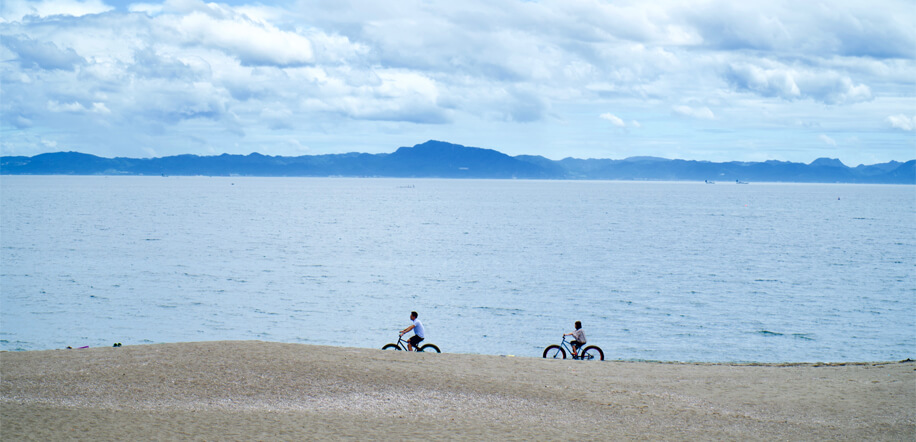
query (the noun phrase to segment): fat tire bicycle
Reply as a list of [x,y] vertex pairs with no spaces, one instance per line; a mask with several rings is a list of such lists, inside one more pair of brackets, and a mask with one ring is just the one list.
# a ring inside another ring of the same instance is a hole
[[543,358],[552,359],[566,359],[567,352],[571,355],[573,360],[595,360],[604,361],[604,354],[602,349],[594,345],[584,346],[578,354],[569,346],[564,335],[560,345],[555,344],[547,346],[543,353]]
[[[408,351],[407,346],[407,340],[404,340],[402,335],[399,335],[398,342],[396,343],[389,343],[383,346],[381,350],[399,350]],[[434,344],[428,343],[421,346],[420,345],[416,346],[416,352],[430,352],[441,353],[441,350]]]

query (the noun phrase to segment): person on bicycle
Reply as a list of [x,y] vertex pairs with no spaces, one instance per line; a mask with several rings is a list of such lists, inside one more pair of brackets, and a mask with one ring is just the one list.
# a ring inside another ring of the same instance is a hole
[[416,311],[412,311],[410,317],[413,324],[400,332],[400,336],[402,336],[413,329],[415,335],[410,337],[407,343],[408,351],[413,351],[413,347],[418,347],[418,344],[425,339],[425,331],[423,325],[418,319],[418,315]]
[[578,353],[578,348],[582,347],[586,344],[587,340],[583,329],[580,321],[576,321],[574,325],[576,330],[573,332],[564,334],[563,336],[573,336],[574,340],[570,342],[574,355]]

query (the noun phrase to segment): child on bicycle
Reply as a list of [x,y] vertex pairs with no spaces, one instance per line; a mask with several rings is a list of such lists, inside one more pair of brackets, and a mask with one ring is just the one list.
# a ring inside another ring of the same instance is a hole
[[580,321],[576,321],[574,325],[576,330],[573,332],[564,334],[563,336],[573,336],[574,340],[570,342],[574,355],[578,354],[578,349],[584,346],[587,342],[585,334]]
[[413,330],[415,334],[409,338],[407,343],[408,351],[413,351],[413,346],[418,348],[418,344],[425,339],[425,331],[421,322],[417,319],[418,315],[416,311],[412,311],[410,317],[413,324],[400,332],[401,336],[410,331]]

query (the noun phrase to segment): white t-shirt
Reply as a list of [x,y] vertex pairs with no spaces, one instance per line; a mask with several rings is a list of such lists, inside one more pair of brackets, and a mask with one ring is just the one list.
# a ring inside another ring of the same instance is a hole
[[579,342],[583,344],[587,342],[584,330],[580,329],[573,331],[572,334],[574,339]]
[[412,321],[414,326],[413,330],[415,334],[421,338],[425,339],[425,331],[423,326],[419,319],[416,319]]

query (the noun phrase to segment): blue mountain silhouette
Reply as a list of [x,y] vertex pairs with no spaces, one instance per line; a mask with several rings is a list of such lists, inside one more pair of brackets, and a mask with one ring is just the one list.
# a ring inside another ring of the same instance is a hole
[[258,154],[205,156],[183,155],[144,159],[124,158],[105,158],[77,152],[64,152],[40,154],[32,157],[18,156],[0,156],[0,174],[67,175],[145,175],[266,176],[320,176],[527,179],[666,180],[772,182],[816,182],[916,184],[916,160],[849,167],[836,159],[820,158],[809,164],[777,161],[755,162],[725,162],[721,163],[650,157],[633,157],[620,160],[567,158],[557,161],[538,156],[522,155],[513,157],[494,150],[432,140],[410,147],[402,147],[391,153],[376,154],[358,153],[289,157]]

